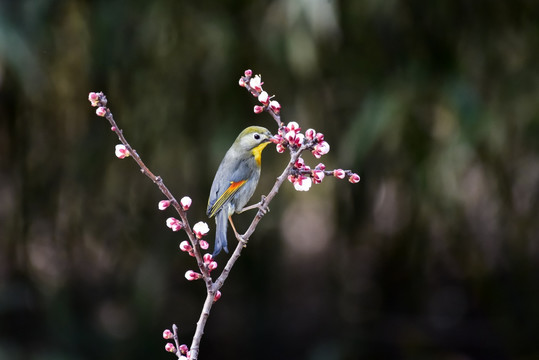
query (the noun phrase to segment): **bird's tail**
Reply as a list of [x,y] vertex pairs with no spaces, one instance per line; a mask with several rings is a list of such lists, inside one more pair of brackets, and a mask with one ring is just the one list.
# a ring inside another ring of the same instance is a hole
[[227,242],[227,233],[228,221],[227,212],[223,209],[215,215],[216,225],[216,229],[215,246],[214,251],[212,255],[214,258],[223,248],[226,253],[228,253]]

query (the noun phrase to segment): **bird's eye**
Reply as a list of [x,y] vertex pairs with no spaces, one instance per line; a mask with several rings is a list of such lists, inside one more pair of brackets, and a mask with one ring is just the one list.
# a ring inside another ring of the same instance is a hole
[[260,135],[256,133],[253,135],[253,136],[255,140],[260,140]]

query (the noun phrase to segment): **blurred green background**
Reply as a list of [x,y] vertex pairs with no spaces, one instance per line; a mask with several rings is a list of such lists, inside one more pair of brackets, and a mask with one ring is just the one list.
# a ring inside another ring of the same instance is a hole
[[[104,90],[119,126],[150,168],[164,179],[177,198],[188,195],[195,200],[189,214],[192,222],[207,221],[205,208],[209,188],[219,162],[239,131],[253,123],[277,130],[269,114],[253,115],[254,98],[236,84],[247,67],[262,75],[266,90],[282,104],[282,119],[324,132],[332,151],[322,159],[328,168],[352,169],[363,177],[357,186],[330,177],[304,194],[285,183],[223,288],[223,296],[212,310],[202,343],[200,359],[431,359],[454,360],[539,359],[539,5],[536,1],[396,0],[152,1],[0,0],[0,359],[173,359],[165,351],[161,331],[177,322],[182,343],[190,343],[204,297],[204,284],[187,282],[182,275],[196,264],[177,247],[187,236],[167,230],[164,220],[174,212],[156,210],[162,195],[130,159],[120,161],[113,155],[117,140],[105,120],[96,116],[87,99],[88,92]],[[255,198],[268,191],[288,160],[270,147],[264,153],[262,177]],[[238,227],[245,230],[254,213],[235,216]],[[319,161],[305,153],[305,163],[315,166]],[[219,270],[227,256],[219,255]]]

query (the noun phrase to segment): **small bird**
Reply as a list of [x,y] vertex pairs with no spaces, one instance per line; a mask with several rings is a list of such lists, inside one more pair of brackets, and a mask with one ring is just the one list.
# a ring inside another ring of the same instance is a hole
[[229,221],[236,235],[238,234],[233,223],[231,216],[234,212],[239,213],[252,208],[258,207],[258,204],[244,208],[256,189],[260,177],[261,167],[261,154],[263,150],[274,138],[269,130],[263,127],[251,126],[241,132],[225,155],[220,164],[212,184],[208,202],[207,214],[210,218],[215,216],[216,228],[215,246],[213,256],[217,255],[223,248],[228,254],[227,241],[227,220]]

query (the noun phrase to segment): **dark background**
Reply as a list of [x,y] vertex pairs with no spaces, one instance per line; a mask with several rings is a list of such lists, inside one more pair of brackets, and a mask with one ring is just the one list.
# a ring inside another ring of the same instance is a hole
[[[164,224],[173,211],[158,212],[156,203],[164,197],[130,159],[120,161],[113,155],[117,139],[87,101],[88,92],[103,90],[124,134],[154,172],[162,176],[177,198],[192,196],[191,222],[208,221],[214,235],[214,223],[204,215],[209,188],[219,162],[238,132],[253,123],[277,130],[269,114],[253,115],[254,98],[236,84],[247,67],[262,75],[265,89],[282,104],[282,119],[324,132],[332,150],[322,159],[328,168],[352,169],[363,177],[359,185],[328,178],[304,194],[285,183],[230,276],[208,322],[201,349],[200,359],[539,359],[539,4],[535,1],[404,0],[148,1],[2,1],[0,8],[0,359],[173,359],[165,350],[161,332],[175,321],[180,327],[181,342],[189,345],[205,294],[203,283],[185,281],[184,272],[195,267],[193,260],[177,249],[185,234],[171,232]],[[288,159],[270,147],[264,153],[262,177],[255,199],[268,191]],[[254,213],[236,216],[238,228],[245,229]],[[319,162],[307,153],[304,160],[313,167]],[[219,270],[227,257],[219,255]]]

